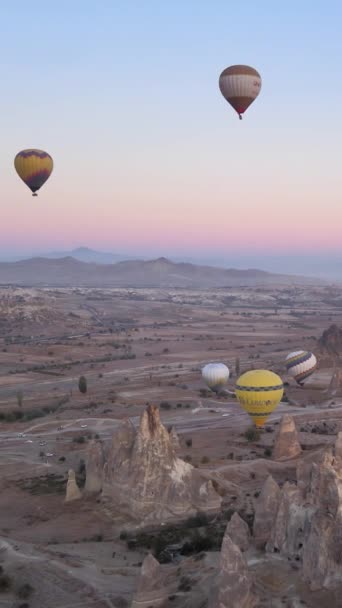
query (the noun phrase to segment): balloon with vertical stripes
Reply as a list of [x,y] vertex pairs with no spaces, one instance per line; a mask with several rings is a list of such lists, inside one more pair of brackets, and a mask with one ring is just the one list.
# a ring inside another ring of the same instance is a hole
[[302,350],[298,350],[290,353],[286,356],[285,364],[288,374],[294,378],[299,385],[303,385],[305,380],[315,372],[317,365],[317,360],[315,355],[311,352]]

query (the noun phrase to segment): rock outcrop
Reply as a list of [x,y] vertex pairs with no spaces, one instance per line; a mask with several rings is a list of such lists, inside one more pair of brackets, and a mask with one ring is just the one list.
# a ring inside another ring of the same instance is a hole
[[136,592],[134,596],[131,608],[140,608],[143,606],[153,606],[153,608],[158,608],[163,605],[168,596],[167,589],[163,583],[165,575],[158,561],[154,558],[152,554],[148,554],[145,558],[143,562]]
[[266,480],[262,488],[260,495],[257,500],[253,528],[253,535],[255,539],[256,546],[263,549],[269,540],[274,521],[278,511],[281,496],[281,492],[278,485],[271,475]]
[[342,370],[340,369],[335,369],[332,375],[330,383],[328,389],[328,395],[331,397],[336,395],[341,392],[342,388]]
[[176,456],[175,442],[161,422],[158,408],[150,405],[143,414],[137,431],[129,421],[123,423],[113,437],[112,442],[103,471],[102,484],[102,498],[117,510],[143,523],[182,519],[200,512],[215,513],[220,510],[222,498],[216,493],[210,480],[204,479],[199,471]]
[[278,461],[290,459],[299,456],[302,450],[299,442],[298,435],[293,417],[287,414],[282,417],[275,440],[273,451],[273,458]]
[[86,465],[86,474],[85,493],[99,493],[102,489],[103,475],[103,471],[105,460],[102,442],[98,440],[92,440],[89,444]]
[[175,428],[173,426],[170,432],[170,437],[173,447],[176,452],[179,450],[180,446],[180,444],[179,437]]
[[227,526],[227,532],[234,544],[238,546],[241,551],[247,551],[249,547],[250,541],[250,531],[248,526],[246,522],[241,518],[236,511],[231,518]]
[[75,471],[71,468],[68,473],[68,478],[66,492],[65,502],[69,502],[80,499],[82,496],[80,489],[78,487],[76,480]]
[[303,577],[309,584],[312,591],[327,588],[333,589],[342,584],[342,482],[341,453],[341,435],[336,441],[335,455],[328,449],[324,455],[318,454],[318,463],[309,461],[297,468],[297,484],[286,483],[282,490],[278,509],[267,546],[267,551],[277,551],[296,563],[302,570]]
[[336,324],[332,324],[327,330],[323,331],[322,335],[319,340],[319,344],[322,351],[334,356],[339,356],[342,352],[342,328],[339,328]]
[[210,608],[253,608],[255,605],[255,599],[251,591],[252,583],[251,577],[248,571],[247,563],[238,546],[232,541],[227,529],[224,536],[221,550],[220,571],[217,577],[211,598],[209,604]]
[[342,468],[342,432],[339,432],[335,443],[335,456],[336,464],[337,466]]

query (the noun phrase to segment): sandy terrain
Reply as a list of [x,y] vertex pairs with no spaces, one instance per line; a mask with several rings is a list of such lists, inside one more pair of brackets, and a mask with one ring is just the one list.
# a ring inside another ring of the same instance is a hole
[[[318,349],[317,339],[331,323],[342,324],[342,288],[320,287],[238,288],[204,291],[179,290],[73,289],[0,289],[0,522],[1,532],[0,561],[12,582],[0,595],[0,606],[18,607],[26,601],[33,608],[129,606],[147,548],[129,549],[119,534],[130,524],[119,515],[105,510],[101,503],[92,498],[69,504],[64,504],[67,470],[74,467],[81,485],[88,441],[93,435],[108,440],[123,418],[129,417],[136,426],[146,402],[160,404],[163,424],[175,427],[180,437],[180,456],[197,466],[218,483],[223,496],[224,509],[238,508],[248,513],[269,471],[281,483],[294,477],[295,463],[279,464],[271,460],[274,432],[284,411],[294,414],[304,452],[333,443],[342,425],[342,393],[330,394],[328,388],[335,361]],[[268,367],[290,382],[286,389],[286,398],[270,418],[267,430],[256,441],[248,442],[243,434],[252,423],[232,395],[219,397],[205,392],[200,373],[201,366],[210,361],[224,361],[231,369],[230,389],[234,388],[236,358],[242,372],[253,367]],[[283,361],[287,353],[298,348],[313,350],[319,357],[319,369],[303,388],[296,387],[284,372]],[[311,595],[296,582],[294,595],[305,599],[309,607],[324,606],[325,598]],[[80,374],[87,378],[88,392],[82,395],[77,388]],[[28,600],[21,596],[21,587],[28,582],[32,587]],[[262,583],[270,597],[272,584],[286,585],[280,581]],[[184,569],[191,568],[191,558],[184,559]],[[260,569],[259,558],[251,556],[252,563]],[[183,606],[179,599],[169,605]]]

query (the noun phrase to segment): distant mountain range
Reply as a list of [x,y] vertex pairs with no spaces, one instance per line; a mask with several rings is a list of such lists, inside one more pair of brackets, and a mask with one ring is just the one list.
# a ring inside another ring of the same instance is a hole
[[309,279],[305,277],[275,274],[255,269],[241,270],[229,269],[186,263],[176,263],[162,257],[154,260],[133,260],[119,261],[114,264],[106,263],[97,263],[81,261],[72,256],[49,258],[39,257],[13,262],[0,262],[0,284],[5,285],[9,284],[26,286],[113,287],[147,288],[151,287],[174,288],[200,288],[242,286],[251,286],[264,284],[285,285],[296,285],[320,283],[320,280]]
[[57,259],[69,257],[73,257],[75,259],[86,263],[107,264],[114,264],[121,261],[125,261],[135,259],[137,258],[134,256],[118,254],[106,252],[101,252],[91,249],[87,247],[80,247],[70,251],[58,252],[51,252],[41,256],[50,259]]
[[[289,275],[294,274],[303,276],[320,277],[326,280],[342,282],[342,253],[303,253],[287,252],[280,254],[244,253],[237,251],[218,255],[212,255],[208,252],[189,254],[170,254],[166,256],[171,262],[182,262],[196,265],[223,268],[231,267],[241,270],[253,266],[275,274]],[[154,254],[129,254],[97,251],[84,246],[67,251],[61,251],[45,252],[37,254],[0,252],[0,262],[12,262],[30,259],[35,256],[50,259],[59,259],[67,257],[72,257],[77,260],[87,263],[106,264],[114,264],[118,262],[130,260],[147,260],[158,256]]]

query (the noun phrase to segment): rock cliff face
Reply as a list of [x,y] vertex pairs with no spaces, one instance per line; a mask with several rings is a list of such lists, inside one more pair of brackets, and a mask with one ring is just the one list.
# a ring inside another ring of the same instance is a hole
[[92,440],[89,444],[87,459],[86,464],[86,477],[85,492],[90,493],[97,493],[102,490],[103,472],[104,464],[105,462],[103,446],[101,442],[96,440]]
[[176,439],[174,433],[169,434],[161,422],[158,407],[148,406],[141,418],[138,430],[128,421],[123,423],[113,437],[102,472],[101,471],[101,453],[98,447],[92,446],[88,457],[87,472],[90,478],[85,488],[102,487],[102,498],[117,510],[141,522],[154,522],[185,518],[199,511],[208,513],[217,512],[220,508],[222,499],[215,491],[211,482],[202,478],[200,472],[176,456]]
[[250,533],[249,528],[246,522],[235,512],[231,518],[227,526],[226,530],[234,544],[238,546],[241,551],[247,551],[249,547],[250,541]]
[[251,591],[252,582],[248,569],[247,563],[238,546],[232,540],[229,534],[229,530],[227,527],[222,545],[221,553],[220,568],[209,604],[210,608],[253,608],[255,605],[255,599]]
[[333,373],[331,379],[328,389],[328,393],[331,397],[337,394],[337,393],[341,394],[342,384],[342,370],[338,369],[336,369]]
[[319,344],[322,351],[329,354],[334,355],[340,355],[342,352],[342,328],[339,328],[336,324],[332,324],[327,330],[323,331],[322,335],[319,340]]
[[276,437],[273,452],[273,458],[280,461],[285,460],[299,456],[302,450],[300,445],[294,420],[292,416],[285,414],[282,418]]
[[253,534],[257,548],[264,548],[269,539],[273,524],[278,511],[281,494],[280,488],[271,475],[266,480],[256,504],[254,521],[253,526]]
[[290,560],[296,561],[298,566],[302,566],[303,575],[313,591],[325,588],[334,588],[342,583],[342,495],[341,436],[336,442],[335,454],[328,450],[323,454],[319,454],[317,462],[311,462],[301,463],[297,470],[297,484],[285,484],[281,493],[279,505],[267,546],[267,552],[279,552]]
[[142,565],[140,577],[135,595],[130,608],[139,608],[143,606],[153,606],[153,608],[158,608],[164,605],[168,595],[165,573],[157,560],[150,554],[145,557]]

